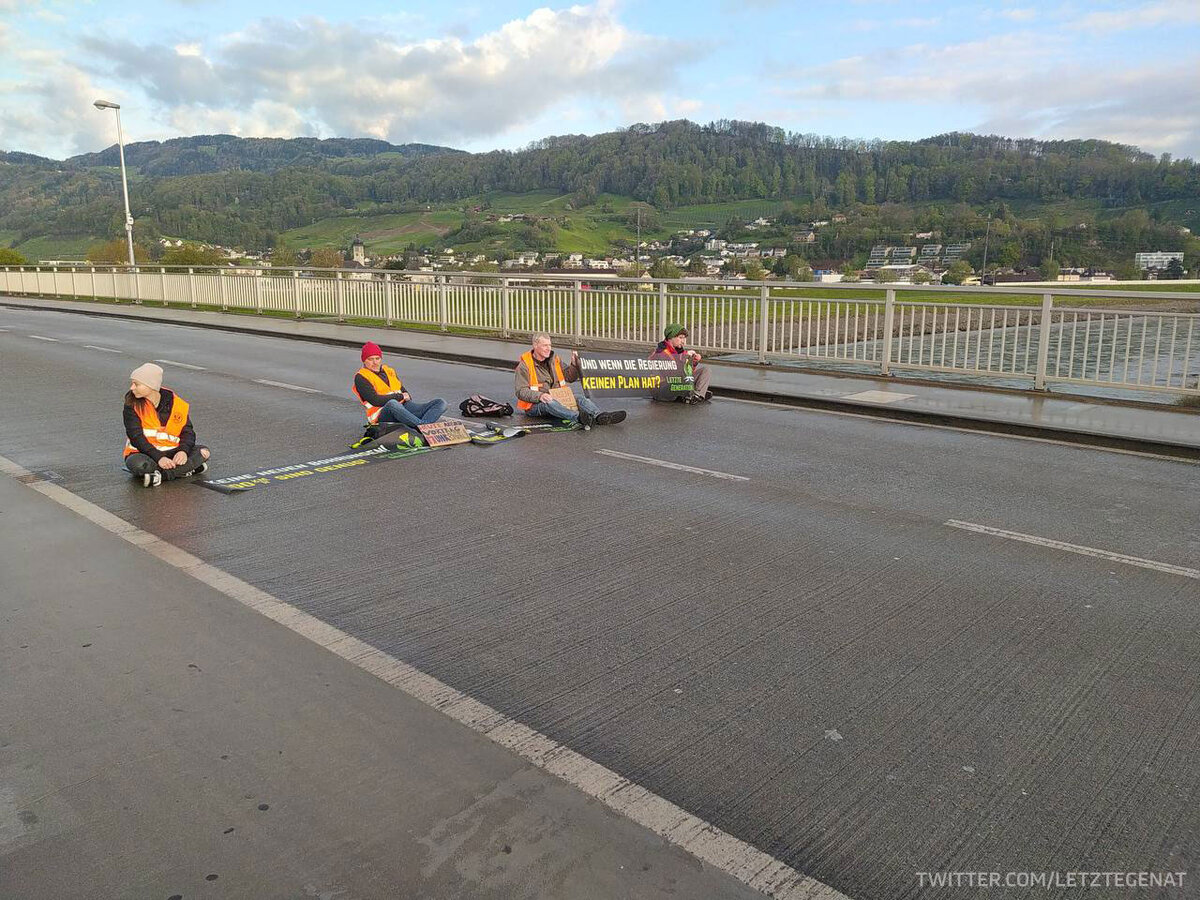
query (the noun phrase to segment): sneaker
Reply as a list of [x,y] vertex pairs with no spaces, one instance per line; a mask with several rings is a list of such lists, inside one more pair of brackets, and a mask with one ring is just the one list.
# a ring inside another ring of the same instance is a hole
[[155,469],[154,471],[144,474],[142,477],[143,486],[147,488],[159,486],[163,480],[161,471]]
[[579,424],[585,428],[589,428],[596,424],[607,424],[603,419],[606,413],[593,414],[585,410],[579,410],[578,419]]
[[203,461],[194,471],[193,474],[198,475],[202,475],[208,470],[209,466],[207,461]]
[[625,420],[627,414],[623,409],[609,412],[601,412],[596,417],[596,423],[600,425],[606,425],[617,424]]

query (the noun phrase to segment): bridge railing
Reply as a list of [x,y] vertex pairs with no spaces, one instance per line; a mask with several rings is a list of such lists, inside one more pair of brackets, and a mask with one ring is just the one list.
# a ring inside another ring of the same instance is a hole
[[359,270],[169,267],[8,267],[0,269],[0,291],[10,294],[92,299],[352,321],[509,335],[545,332],[569,341],[644,348],[656,342],[669,321],[687,324],[691,345],[705,352],[765,363],[784,360],[854,364],[887,374],[896,370],[954,373],[1031,381],[1040,390],[1050,383],[1074,383],[1189,394],[1200,393],[1200,310],[1200,293],[1121,291],[1033,286],[959,287],[610,278],[605,276]]

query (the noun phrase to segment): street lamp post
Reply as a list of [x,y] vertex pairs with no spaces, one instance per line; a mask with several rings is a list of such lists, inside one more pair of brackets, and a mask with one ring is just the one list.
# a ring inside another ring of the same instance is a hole
[[96,100],[93,105],[100,110],[113,109],[116,116],[120,165],[125,213],[125,228],[127,237],[128,259],[130,267],[135,267],[135,260],[133,238],[133,225],[134,221],[130,211],[129,197],[123,148],[123,137],[120,118],[120,105],[106,100]]

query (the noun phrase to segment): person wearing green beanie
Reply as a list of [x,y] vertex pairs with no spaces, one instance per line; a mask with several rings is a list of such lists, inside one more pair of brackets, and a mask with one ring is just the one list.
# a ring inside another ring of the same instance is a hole
[[701,356],[698,352],[685,348],[689,335],[687,329],[682,324],[670,323],[664,330],[664,340],[658,343],[650,358],[672,359],[677,360],[684,357],[690,365],[691,373],[694,378],[692,391],[680,400],[690,404],[710,401],[713,393],[709,388],[711,373],[708,367],[700,364]]

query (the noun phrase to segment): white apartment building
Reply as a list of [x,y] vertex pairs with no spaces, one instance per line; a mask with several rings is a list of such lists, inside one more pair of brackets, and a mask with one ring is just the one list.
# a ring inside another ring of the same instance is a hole
[[1135,265],[1139,270],[1156,269],[1166,269],[1172,259],[1178,259],[1182,265],[1184,251],[1151,251],[1135,253]]

